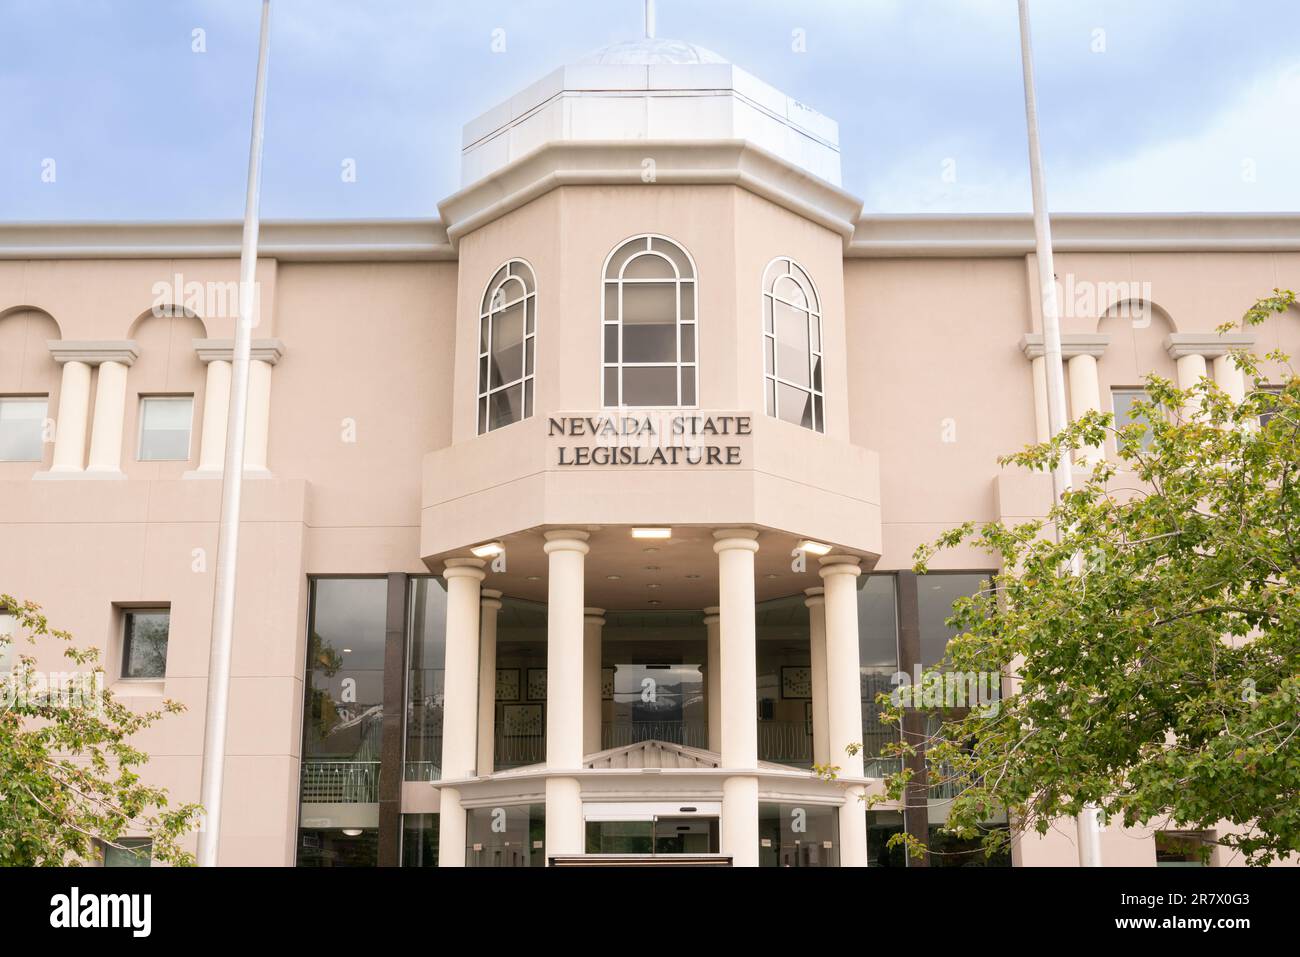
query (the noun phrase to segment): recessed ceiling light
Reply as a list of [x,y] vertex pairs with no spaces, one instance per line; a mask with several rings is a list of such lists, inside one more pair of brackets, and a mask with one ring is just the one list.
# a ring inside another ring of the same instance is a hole
[[607,580],[612,581],[616,581],[621,580],[622,575],[612,574],[606,576]]
[[352,649],[350,648],[345,648],[341,650],[344,653],[352,653]]
[[345,836],[354,837],[360,836],[363,832],[363,830],[359,828],[345,828],[341,830]]
[[652,565],[644,566],[644,570],[652,572],[656,572],[661,570],[660,566]]
[[658,583],[650,583],[645,587],[652,589],[657,589],[662,586]]
[[540,576],[535,575],[527,576],[527,581],[540,581]]
[[697,574],[688,574],[684,576],[687,580],[698,580],[701,576]]
[[671,528],[666,528],[657,527],[655,528],[633,528],[631,534],[634,539],[667,539],[671,537]]
[[768,579],[776,579],[780,576],[774,573],[770,573],[765,576]]
[[504,546],[499,540],[482,544],[471,548],[471,553],[478,558],[486,558],[493,557],[500,554],[504,551]]
[[652,606],[657,606],[661,604],[660,600],[651,600],[647,603]]
[[813,555],[823,556],[831,552],[832,546],[828,544],[812,540],[802,540],[796,546],[797,549]]

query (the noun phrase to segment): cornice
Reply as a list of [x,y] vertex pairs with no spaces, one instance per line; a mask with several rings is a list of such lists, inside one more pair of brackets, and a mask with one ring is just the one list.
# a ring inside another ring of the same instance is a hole
[[[441,208],[448,226],[438,219],[376,220],[265,221],[261,227],[259,256],[288,262],[405,261],[455,261],[454,238],[558,186],[602,183],[643,185],[641,159],[654,154],[657,183],[735,183],[823,224],[846,237],[845,258],[920,258],[1023,257],[1034,252],[1032,221],[1028,215],[859,215],[860,202],[849,194],[741,140],[710,144],[672,143],[666,148],[643,141],[600,152],[611,144],[576,143],[552,144],[443,201]],[[1051,217],[1055,252],[1300,252],[1300,214],[1061,214]],[[175,222],[61,222],[0,224],[0,260],[127,259],[238,259],[242,223],[205,221]]]
[[54,360],[60,364],[73,361],[96,365],[110,360],[128,366],[132,365],[139,355],[138,344],[133,340],[47,340],[47,345]]
[[[709,140],[687,141],[623,140],[619,141],[559,141],[546,144],[445,199],[438,206],[450,240],[454,246],[460,237],[559,187],[579,185],[736,185],[839,233],[848,242],[861,209],[861,200],[832,184],[794,166],[746,140]],[[645,159],[654,159],[653,178],[648,179]]]
[[1196,355],[1206,358],[1216,358],[1227,355],[1235,349],[1248,349],[1255,344],[1256,336],[1250,333],[1231,333],[1227,334],[1207,333],[1171,333],[1164,339],[1164,346],[1168,354],[1175,359]]
[[[1053,251],[1058,252],[1300,252],[1300,213],[1261,213],[1092,214],[1060,213],[1051,216]],[[858,219],[845,256],[856,258],[1021,257],[1035,252],[1033,218],[1027,214],[908,215],[866,215]]]
[[[177,221],[173,222],[37,222],[0,224],[0,260],[63,259],[166,259],[239,258],[243,223],[235,221]],[[363,261],[446,260],[456,258],[441,224],[437,219],[416,220],[264,221],[260,227],[258,257],[286,261]]]
[[[1067,334],[1061,336],[1061,352],[1063,360],[1086,355],[1101,358],[1109,344],[1111,336],[1106,334]],[[1022,336],[1021,351],[1031,360],[1043,357],[1045,353],[1042,333],[1029,333]]]
[[[191,341],[200,360],[205,363],[216,360],[233,361],[234,339],[207,339],[197,338]],[[252,339],[250,358],[275,365],[283,355],[284,345],[280,339],[274,338]]]

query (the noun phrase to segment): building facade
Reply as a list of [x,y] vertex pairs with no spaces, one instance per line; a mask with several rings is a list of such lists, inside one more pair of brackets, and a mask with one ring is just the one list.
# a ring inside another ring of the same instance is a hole
[[[611,47],[547,77],[464,127],[463,188],[442,203],[437,221],[264,223],[260,245],[221,864],[523,866],[616,859],[784,866],[902,866],[886,839],[901,828],[926,837],[945,817],[942,787],[868,811],[861,800],[891,768],[875,694],[942,656],[952,599],[979,589],[996,566],[977,550],[949,551],[924,578],[910,572],[913,549],[961,521],[1033,518],[1049,508],[1050,478],[998,467],[997,457],[1046,436],[1046,393],[1032,228],[1027,216],[869,216],[842,187],[836,124],[700,47],[649,39]],[[141,708],[172,698],[188,708],[141,735],[150,777],[180,800],[198,800],[217,528],[238,275],[238,224],[180,223],[0,226],[0,591],[41,603],[53,624],[101,650],[113,692]],[[1070,412],[1126,410],[1149,371],[1189,384],[1206,374],[1238,394],[1245,384],[1223,357],[1232,344],[1300,352],[1294,316],[1226,341],[1213,331],[1273,288],[1300,286],[1300,216],[1056,216]],[[1075,864],[1073,825],[1019,843],[1004,862],[933,833],[930,864]],[[1109,864],[1178,863],[1176,835],[1108,826],[1102,855]],[[833,782],[813,772],[813,764],[839,766]]]

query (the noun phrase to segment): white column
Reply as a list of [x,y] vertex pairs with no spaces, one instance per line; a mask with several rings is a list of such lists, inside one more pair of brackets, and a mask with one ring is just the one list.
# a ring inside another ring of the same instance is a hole
[[200,453],[198,472],[219,473],[223,471],[229,400],[232,370],[230,360],[215,359],[207,363]]
[[271,385],[271,363],[257,358],[250,360],[245,441],[244,471],[267,471]]
[[[1200,379],[1208,376],[1207,365],[1204,355],[1192,353],[1180,356],[1176,360],[1178,387],[1182,390],[1190,390],[1196,386]],[[1184,406],[1182,413],[1185,419],[1193,418],[1199,413],[1201,404],[1198,399],[1192,398]]]
[[719,608],[715,606],[704,609],[704,623],[707,631],[706,668],[707,740],[708,750],[721,754],[721,719],[722,711],[721,682]]
[[1243,373],[1235,364],[1233,357],[1227,353],[1214,358],[1213,365],[1214,380],[1219,387],[1231,398],[1234,403],[1239,404],[1244,400],[1246,392],[1245,381]]
[[846,749],[849,744],[863,741],[856,579],[860,574],[859,559],[849,556],[830,556],[820,559],[820,572],[825,588],[826,665],[828,678],[827,705],[831,763],[841,766],[840,777],[847,782],[845,801],[840,810],[841,867],[867,866],[866,808],[862,800],[864,765],[861,750],[851,756]]
[[[575,530],[546,531],[544,550],[548,556],[547,663],[547,766],[550,771],[576,771],[581,768],[583,755],[584,578],[588,533]],[[545,790],[547,855],[582,853],[585,847],[579,780],[574,776],[547,777]]]
[[754,529],[730,528],[714,531],[714,549],[719,561],[719,644],[721,671],[721,765],[729,776],[724,780],[721,828],[721,852],[731,856],[735,866],[758,866],[758,804],[756,686],[756,644],[754,556],[758,549],[757,533]]
[[87,473],[120,474],[127,379],[127,364],[114,360],[104,360],[99,365]]
[[583,748],[584,756],[600,751],[602,738],[602,632],[605,622],[603,608],[585,608],[584,615],[583,675]]
[[820,587],[806,589],[807,598],[804,603],[809,608],[810,659],[812,682],[813,759],[815,764],[824,766],[830,763],[827,699],[828,675],[826,652],[825,608],[824,589]]
[[[1071,421],[1076,421],[1089,411],[1100,411],[1101,405],[1097,360],[1092,354],[1075,354],[1068,359]],[[1101,446],[1089,446],[1080,450],[1077,456],[1078,461],[1090,468],[1103,458],[1103,450]]]
[[90,366],[85,362],[69,360],[63,363],[53,457],[50,473],[75,473],[83,471],[85,462],[86,435],[90,392]]
[[[473,777],[475,768],[480,616],[480,585],[485,576],[481,559],[460,558],[447,560],[444,571],[447,588],[446,646],[444,680],[444,716],[441,773],[442,780],[455,781]],[[457,786],[440,788],[439,867],[464,867],[466,855],[466,816]]]
[[479,653],[478,726],[477,771],[480,776],[491,774],[494,769],[496,690],[496,648],[498,613],[502,605],[501,600],[502,592],[491,589],[480,589],[481,601]]
[[1031,366],[1033,382],[1036,435],[1036,441],[1041,444],[1048,441],[1050,437],[1050,426],[1048,408],[1048,399],[1046,373],[1046,361],[1044,356],[1038,355],[1031,360]]

